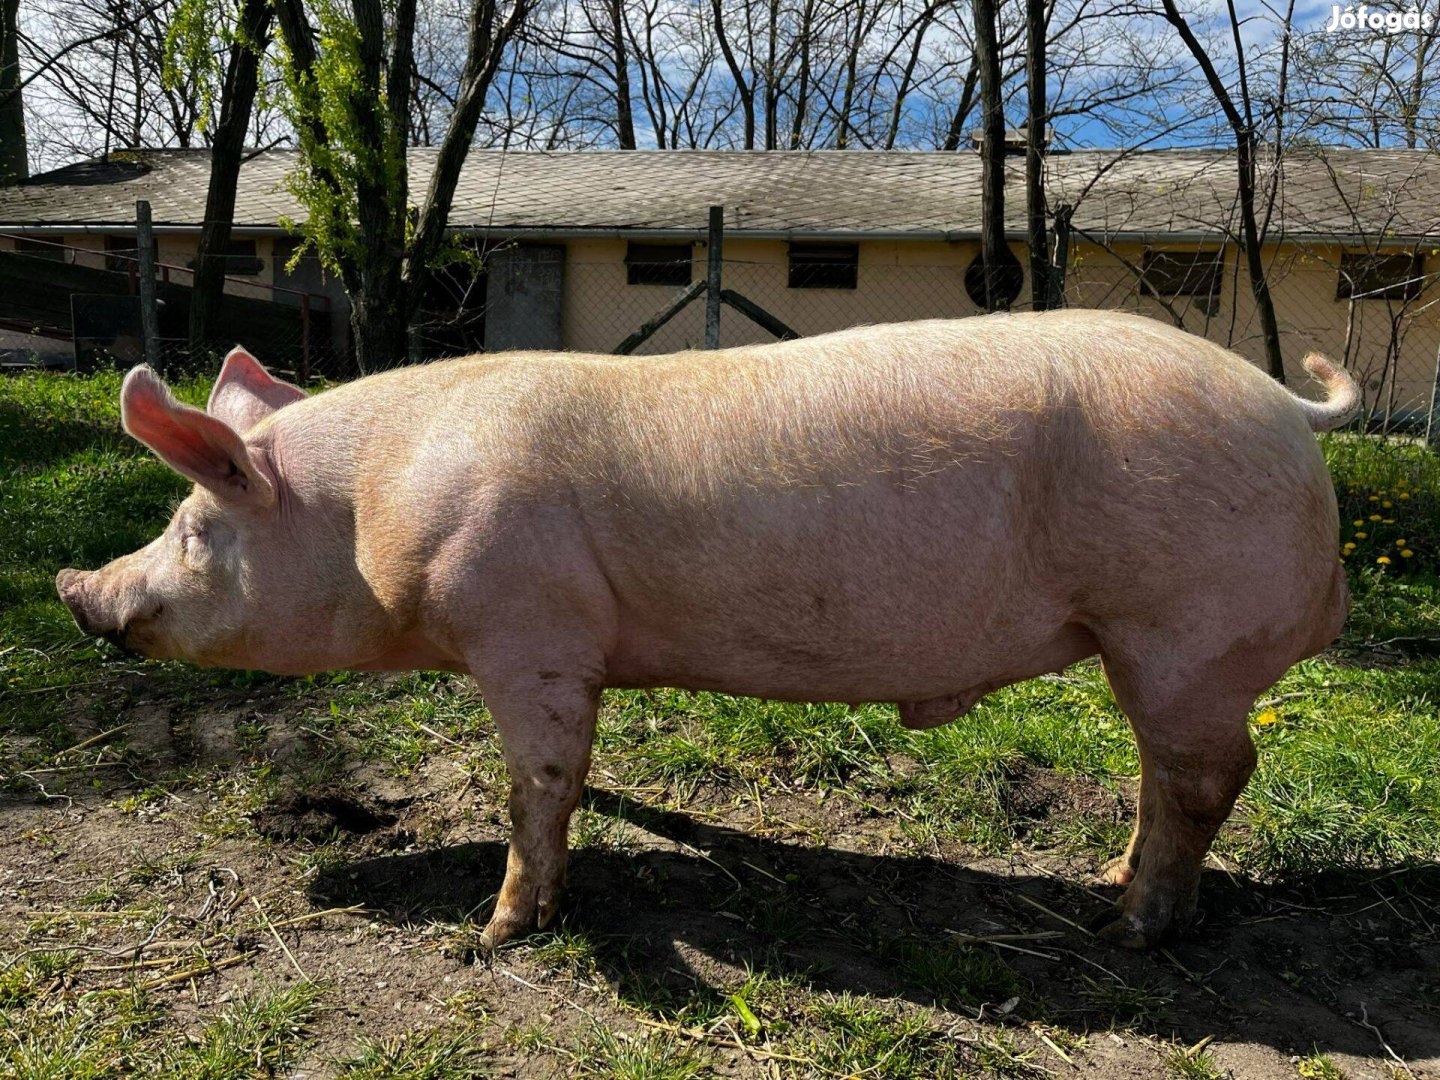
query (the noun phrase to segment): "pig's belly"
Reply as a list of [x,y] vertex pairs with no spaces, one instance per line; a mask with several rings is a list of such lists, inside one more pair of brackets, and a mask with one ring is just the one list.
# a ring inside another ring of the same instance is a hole
[[624,688],[665,686],[792,701],[879,701],[924,702],[952,697],[969,699],[960,713],[983,694],[1024,679],[1059,670],[1098,651],[1098,644],[1086,626],[1078,621],[1056,620],[1017,633],[1005,628],[976,627],[977,632],[939,638],[909,634],[901,627],[889,633],[813,634],[792,640],[781,640],[772,634],[757,634],[748,639],[733,626],[692,625],[669,632],[653,627],[621,627],[621,645],[607,662],[607,685]]
[[654,577],[629,596],[620,590],[618,643],[607,660],[608,683],[625,687],[669,686],[789,700],[916,701],[987,690],[1063,667],[1099,650],[1088,629],[1065,604],[1026,579],[1026,571],[998,560],[980,559],[981,566],[919,564],[898,551],[851,567],[805,567],[799,556],[777,562],[768,574],[690,574],[656,590]]

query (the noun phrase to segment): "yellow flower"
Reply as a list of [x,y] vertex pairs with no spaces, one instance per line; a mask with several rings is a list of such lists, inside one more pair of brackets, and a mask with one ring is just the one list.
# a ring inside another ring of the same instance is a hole
[[1379,495],[1373,495],[1369,497],[1369,502],[1379,502]]
[[1357,545],[1353,542],[1347,542],[1343,547],[1345,551],[1350,551],[1355,549]]
[[1381,515],[1377,514],[1370,515],[1368,520],[1372,521],[1372,522],[1381,520]]
[[1364,525],[1364,519],[1358,519],[1353,522],[1353,526],[1360,527]]
[[1376,560],[1379,565],[1390,565],[1392,561],[1389,557],[1385,556],[1381,556]]
[[1399,538],[1395,543],[1397,547],[1405,547],[1408,541],[1404,538]]
[[1406,491],[1402,491],[1398,497],[1402,500],[1407,500],[1411,498],[1410,492]]
[[1381,503],[1382,508],[1387,509],[1392,508],[1393,504],[1390,500],[1386,500]]
[[1410,558],[1414,556],[1414,551],[1410,549],[1406,548],[1401,550],[1400,554],[1402,558]]
[[1396,519],[1391,518],[1387,518],[1382,521],[1383,524],[1394,524]]
[[1271,709],[1266,709],[1257,716],[1255,722],[1257,726],[1269,726],[1273,725],[1278,721],[1278,717],[1275,711]]
[[1368,533],[1361,531],[1354,534],[1357,539],[1365,539],[1368,537]]

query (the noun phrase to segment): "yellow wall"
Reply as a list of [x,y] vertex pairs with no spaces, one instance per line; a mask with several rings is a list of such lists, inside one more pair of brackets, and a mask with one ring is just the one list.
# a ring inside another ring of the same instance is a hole
[[[1440,286],[1431,286],[1409,305],[1381,300],[1338,301],[1336,287],[1341,248],[1271,244],[1265,251],[1288,377],[1296,386],[1307,381],[1299,362],[1312,349],[1342,360],[1363,379],[1372,407],[1412,411],[1428,409],[1440,343],[1440,304]],[[726,239],[724,286],[744,294],[804,335],[864,324],[927,318],[956,318],[980,313],[963,288],[964,269],[978,253],[978,243],[861,242],[856,290],[788,289],[786,243]],[[562,324],[566,348],[606,353],[673,299],[675,287],[627,285],[623,240],[593,240],[569,243]],[[1127,261],[1139,267],[1145,250],[1142,244],[1115,245],[1113,251],[1082,243],[1073,249],[1066,290],[1069,305],[1129,310],[1174,322],[1160,300],[1141,296]],[[1169,301],[1187,330],[1204,335],[1258,362],[1264,357],[1262,338],[1249,283],[1235,246],[1227,248],[1219,312],[1208,317],[1186,297]],[[704,303],[698,299],[636,351],[656,354],[703,344]],[[771,335],[728,307],[722,311],[722,345],[770,341]],[[1403,328],[1397,364],[1389,347],[1392,315]],[[705,244],[695,244],[692,276],[697,280],[705,274]],[[1015,310],[1028,309],[1028,279]],[[1027,257],[1021,245],[1011,245],[1023,265]],[[1166,250],[1187,250],[1187,245],[1165,244]],[[1440,254],[1427,269],[1440,270]]]

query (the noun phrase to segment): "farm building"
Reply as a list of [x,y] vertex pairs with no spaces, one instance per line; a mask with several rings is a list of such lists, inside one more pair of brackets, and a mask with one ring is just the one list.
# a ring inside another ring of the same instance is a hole
[[[610,351],[704,271],[707,207],[724,206],[724,282],[803,335],[864,323],[972,315],[982,309],[965,274],[979,254],[980,160],[973,152],[764,151],[475,152],[470,155],[457,191],[450,225],[477,258],[460,259],[438,276],[417,347],[425,355],[517,347]],[[1440,185],[1440,160],[1426,151],[1347,149],[1296,152],[1262,165],[1260,200],[1268,235],[1264,253],[1288,365],[1299,379],[1299,360],[1312,348],[1343,359],[1364,380],[1373,412],[1418,417],[1431,409],[1439,341],[1440,212],[1432,196]],[[1051,211],[1067,207],[1065,303],[1134,310],[1174,321],[1258,359],[1263,353],[1249,282],[1233,237],[1238,230],[1233,155],[1223,150],[1052,152],[1045,179]],[[36,330],[56,341],[82,333],[88,314],[72,296],[124,293],[131,285],[136,199],[151,202],[169,314],[161,336],[184,337],[184,295],[203,212],[209,168],[206,151],[137,149],[63,168],[0,191],[0,320],[11,334]],[[294,259],[297,241],[287,225],[303,215],[285,181],[298,162],[292,151],[269,150],[250,157],[240,175],[225,330],[287,367],[298,349],[344,358],[347,328],[344,292],[312,257]],[[1007,229],[1016,259],[1017,308],[1028,307],[1024,244],[1023,157],[1014,156],[1007,169]],[[703,305],[695,303],[648,340],[640,351],[669,351],[703,341]],[[727,308],[721,343],[768,340],[768,332]],[[411,151],[411,190],[424,190],[435,152]]]

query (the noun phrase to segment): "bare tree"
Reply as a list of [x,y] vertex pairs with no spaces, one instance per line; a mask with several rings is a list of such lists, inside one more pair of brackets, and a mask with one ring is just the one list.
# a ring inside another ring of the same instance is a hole
[[1050,301],[1050,263],[1047,234],[1047,212],[1044,182],[1044,155],[1047,139],[1048,112],[1046,43],[1048,15],[1045,0],[1026,0],[1027,86],[1026,169],[1027,242],[1029,250],[1032,310],[1046,310]]
[[[270,37],[272,14],[270,0],[240,0],[233,26],[224,25],[222,12],[204,0],[194,0],[187,14],[196,31],[189,52],[204,51],[211,47],[210,39],[217,25],[229,40],[228,55],[219,92],[219,115],[213,129],[209,183],[192,287],[189,330],[192,349],[201,349],[210,339],[223,299],[226,256],[232,229],[239,173],[259,82],[260,64]],[[181,34],[172,35],[172,47],[179,47]],[[169,72],[178,66],[171,62]]]
[[[1242,25],[1232,0],[1227,0],[1230,32],[1233,39],[1236,95],[1218,71],[1209,53],[1174,0],[1162,0],[1164,17],[1175,29],[1194,59],[1231,130],[1236,148],[1237,194],[1240,218],[1240,242],[1263,334],[1267,368],[1274,378],[1283,383],[1285,376],[1278,324],[1263,261],[1261,228],[1256,208],[1256,167],[1259,145],[1258,128],[1250,86],[1246,53],[1242,40]],[[1283,32],[1288,35],[1293,9],[1293,0],[1285,18]]]
[[4,0],[0,11],[0,185],[14,184],[28,176],[28,158],[19,51],[18,30],[19,0]]
[[979,70],[983,121],[981,146],[982,166],[982,220],[981,225],[983,294],[987,312],[1009,306],[1001,291],[1000,272],[1008,254],[1005,238],[1004,201],[1004,117],[994,0],[973,0],[976,47],[976,63]]
[[1299,36],[1296,46],[1294,105],[1303,111],[1310,141],[1369,146],[1440,147],[1440,19],[1432,19],[1429,24],[1401,34],[1350,34],[1316,31]]

